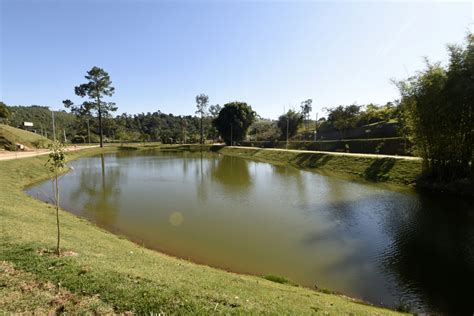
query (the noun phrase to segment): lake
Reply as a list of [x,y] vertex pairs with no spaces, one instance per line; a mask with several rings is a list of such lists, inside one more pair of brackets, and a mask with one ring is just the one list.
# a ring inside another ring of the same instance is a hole
[[[163,152],[151,151],[129,151],[84,158],[72,162],[73,171],[61,177],[61,206],[72,213],[85,218],[110,231],[121,234],[147,247],[196,262],[240,273],[283,276],[303,286],[332,290],[379,305],[393,307],[402,303],[410,305],[412,311],[451,314],[466,314],[474,312],[474,208],[472,200],[389,190],[379,186],[344,180],[286,166],[279,166],[207,152]],[[52,182],[46,181],[26,190],[31,195],[47,202],[52,195]]]

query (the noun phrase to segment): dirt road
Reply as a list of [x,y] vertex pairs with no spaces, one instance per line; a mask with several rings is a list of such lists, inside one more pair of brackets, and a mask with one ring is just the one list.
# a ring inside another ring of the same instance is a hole
[[[0,161],[8,160],[25,158],[39,156],[48,154],[50,151],[47,149],[36,149],[38,150],[30,151],[20,151],[14,152],[8,151],[0,152]],[[90,146],[70,146],[66,148],[66,151],[74,151],[91,148],[98,147],[100,146],[98,145],[92,145]]]

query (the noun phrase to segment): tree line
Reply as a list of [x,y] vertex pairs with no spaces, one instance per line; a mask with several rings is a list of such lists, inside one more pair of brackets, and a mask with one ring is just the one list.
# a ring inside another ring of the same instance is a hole
[[[117,110],[117,105],[105,99],[113,96],[115,89],[108,73],[99,67],[93,67],[85,76],[86,82],[74,87],[74,94],[86,100],[77,106],[67,99],[62,102],[69,113],[62,111],[56,112],[58,126],[64,129],[70,140],[77,142],[101,142],[114,140],[125,141],[160,141],[164,143],[203,143],[207,140],[222,141],[229,145],[238,143],[248,136],[256,140],[271,140],[291,138],[300,133],[311,135],[314,131],[339,131],[341,139],[345,138],[346,130],[380,122],[398,122],[399,134],[411,140],[424,162],[425,175],[443,181],[472,176],[473,172],[474,122],[474,34],[468,34],[464,45],[449,45],[449,62],[447,66],[427,61],[425,69],[405,80],[395,82],[400,91],[401,99],[381,105],[370,104],[364,105],[342,105],[325,109],[327,116],[316,120],[310,119],[314,100],[310,99],[302,101],[299,110],[289,109],[275,121],[260,118],[250,105],[244,102],[230,102],[222,106],[218,104],[210,105],[208,96],[204,94],[196,96],[196,115],[176,116],[158,111],[131,115],[124,113],[115,117],[111,114]],[[20,126],[23,121],[37,121],[40,129],[48,130],[49,118],[46,107],[33,106],[33,111],[23,110],[19,107],[8,107],[0,101],[0,119],[13,125]]]

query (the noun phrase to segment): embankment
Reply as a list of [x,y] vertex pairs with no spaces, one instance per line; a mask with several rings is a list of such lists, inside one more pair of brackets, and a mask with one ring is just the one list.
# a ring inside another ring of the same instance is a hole
[[390,138],[353,139],[333,140],[304,141],[290,140],[288,144],[284,141],[244,141],[239,144],[247,147],[268,148],[273,148],[303,150],[335,152],[344,152],[370,154],[393,155],[412,156],[413,146],[407,139],[400,137],[394,137]]
[[302,168],[314,170],[320,172],[338,176],[355,178],[375,182],[380,182],[399,185],[414,185],[417,178],[420,174],[422,169],[421,159],[409,157],[357,154],[336,153],[292,150],[278,149],[263,149],[247,147],[223,147],[217,150],[220,153],[250,159],[254,159],[275,164],[287,164]]
[[[103,230],[85,220],[64,211],[60,212],[63,257],[58,258],[50,251],[54,249],[56,234],[55,211],[52,206],[24,194],[23,187],[49,177],[45,166],[46,156],[29,158],[0,162],[0,234],[0,313],[24,312],[47,313],[124,313],[131,312],[141,314],[157,313],[166,314],[319,314],[391,315],[395,312],[358,303],[347,297],[323,293],[305,288],[271,282],[260,277],[234,274],[172,257],[147,249],[118,236]],[[114,146],[102,149],[96,148],[70,153],[70,158],[78,158],[83,156],[118,151]],[[223,149],[229,154],[238,154],[233,148]],[[264,154],[268,160],[272,157],[268,154]],[[247,151],[249,157],[253,152]]]

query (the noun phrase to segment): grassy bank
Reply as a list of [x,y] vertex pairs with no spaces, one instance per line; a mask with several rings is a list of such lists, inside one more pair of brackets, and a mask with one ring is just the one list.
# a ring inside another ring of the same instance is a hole
[[373,138],[334,140],[301,141],[290,140],[287,145],[286,141],[244,141],[240,144],[244,146],[262,148],[277,148],[284,149],[287,147],[288,149],[322,151],[337,152],[363,153],[372,154],[397,155],[412,156],[412,144],[404,138],[400,137],[393,137],[389,138]]
[[[0,312],[36,311],[41,312],[121,312],[131,311],[137,313],[154,312],[187,314],[238,313],[307,314],[317,313],[369,315],[394,314],[394,312],[358,303],[348,298],[319,292],[286,284],[280,284],[255,276],[239,275],[192,263],[149,250],[103,230],[86,221],[61,210],[62,232],[62,248],[65,256],[58,258],[51,253],[55,242],[55,223],[54,210],[51,206],[30,197],[23,192],[23,187],[48,177],[44,167],[45,156],[0,162],[0,181],[2,185],[0,196],[1,239],[0,244]],[[115,147],[101,149],[89,149],[69,154],[71,158],[107,152],[117,151]]]
[[226,155],[230,155],[259,160],[276,164],[289,164],[297,167],[310,169],[329,174],[362,179],[373,182],[380,182],[399,185],[413,185],[421,172],[421,160],[413,159],[405,159],[398,157],[384,157],[372,155],[357,155],[330,153],[277,149],[264,149],[240,147],[225,147],[219,150],[219,152]]
[[19,143],[30,148],[42,148],[46,147],[51,142],[46,138],[42,136],[28,131],[20,129],[4,124],[0,124],[0,147],[5,147],[10,150],[16,150],[15,144]]

